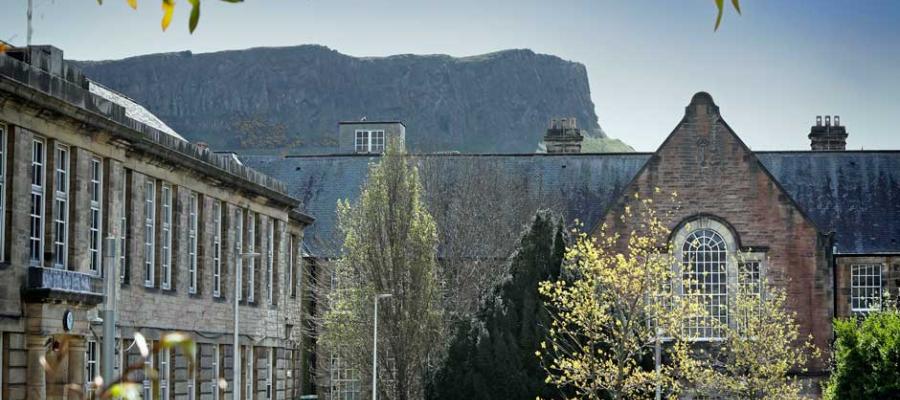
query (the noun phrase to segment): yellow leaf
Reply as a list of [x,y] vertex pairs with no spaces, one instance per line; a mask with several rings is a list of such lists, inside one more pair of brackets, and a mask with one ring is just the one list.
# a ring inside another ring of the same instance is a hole
[[164,13],[161,24],[163,32],[165,31],[171,22],[173,15],[175,4],[175,0],[162,0],[162,8]]
[[137,1],[138,0],[127,0],[130,7],[136,10],[138,6]]

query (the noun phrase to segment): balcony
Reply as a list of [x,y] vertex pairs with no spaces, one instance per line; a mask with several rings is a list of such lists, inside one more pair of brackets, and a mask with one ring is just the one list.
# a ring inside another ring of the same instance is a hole
[[93,305],[101,303],[104,299],[102,278],[91,274],[61,269],[37,267],[28,267],[27,283],[24,292],[25,301],[35,302],[60,301],[58,300],[77,302]]

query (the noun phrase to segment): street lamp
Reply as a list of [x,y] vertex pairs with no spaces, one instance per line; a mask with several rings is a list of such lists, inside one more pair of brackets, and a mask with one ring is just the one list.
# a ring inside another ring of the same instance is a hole
[[372,399],[377,400],[377,342],[378,320],[378,304],[380,299],[393,297],[391,293],[384,294],[379,294],[375,296],[374,307],[374,319],[373,342],[373,354],[372,377]]
[[[241,279],[242,268],[238,268],[237,262],[238,258],[235,258],[234,273],[233,309],[234,313],[233,342],[234,342],[232,355],[233,361],[233,381],[232,398],[237,400],[240,387],[240,367],[241,361],[239,348],[239,317],[238,286]],[[260,257],[261,253],[249,252],[247,253],[239,253],[240,259]]]

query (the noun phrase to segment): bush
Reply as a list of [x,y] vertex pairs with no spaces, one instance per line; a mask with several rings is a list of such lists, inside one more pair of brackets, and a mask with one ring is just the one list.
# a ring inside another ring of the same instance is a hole
[[870,314],[860,321],[854,318],[835,321],[836,342],[834,350],[835,364],[833,373],[826,386],[825,399],[900,399],[900,313],[895,307],[884,311]]

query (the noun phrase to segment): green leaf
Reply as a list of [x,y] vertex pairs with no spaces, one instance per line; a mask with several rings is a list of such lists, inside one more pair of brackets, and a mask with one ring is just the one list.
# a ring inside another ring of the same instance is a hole
[[716,30],[717,31],[719,27],[723,16],[724,4],[724,0],[715,0],[715,2],[718,12],[714,30]]
[[732,0],[732,4],[735,9],[738,13],[738,14],[742,14],[742,12],[740,6],[739,0]]
[[200,0],[188,0],[192,4],[192,8],[189,21],[189,33],[193,33],[198,23],[200,15]]
[[107,391],[110,397],[115,398],[120,398],[124,400],[141,400],[141,395],[142,385],[138,383],[126,382],[120,382],[122,383],[117,383],[111,386]]

